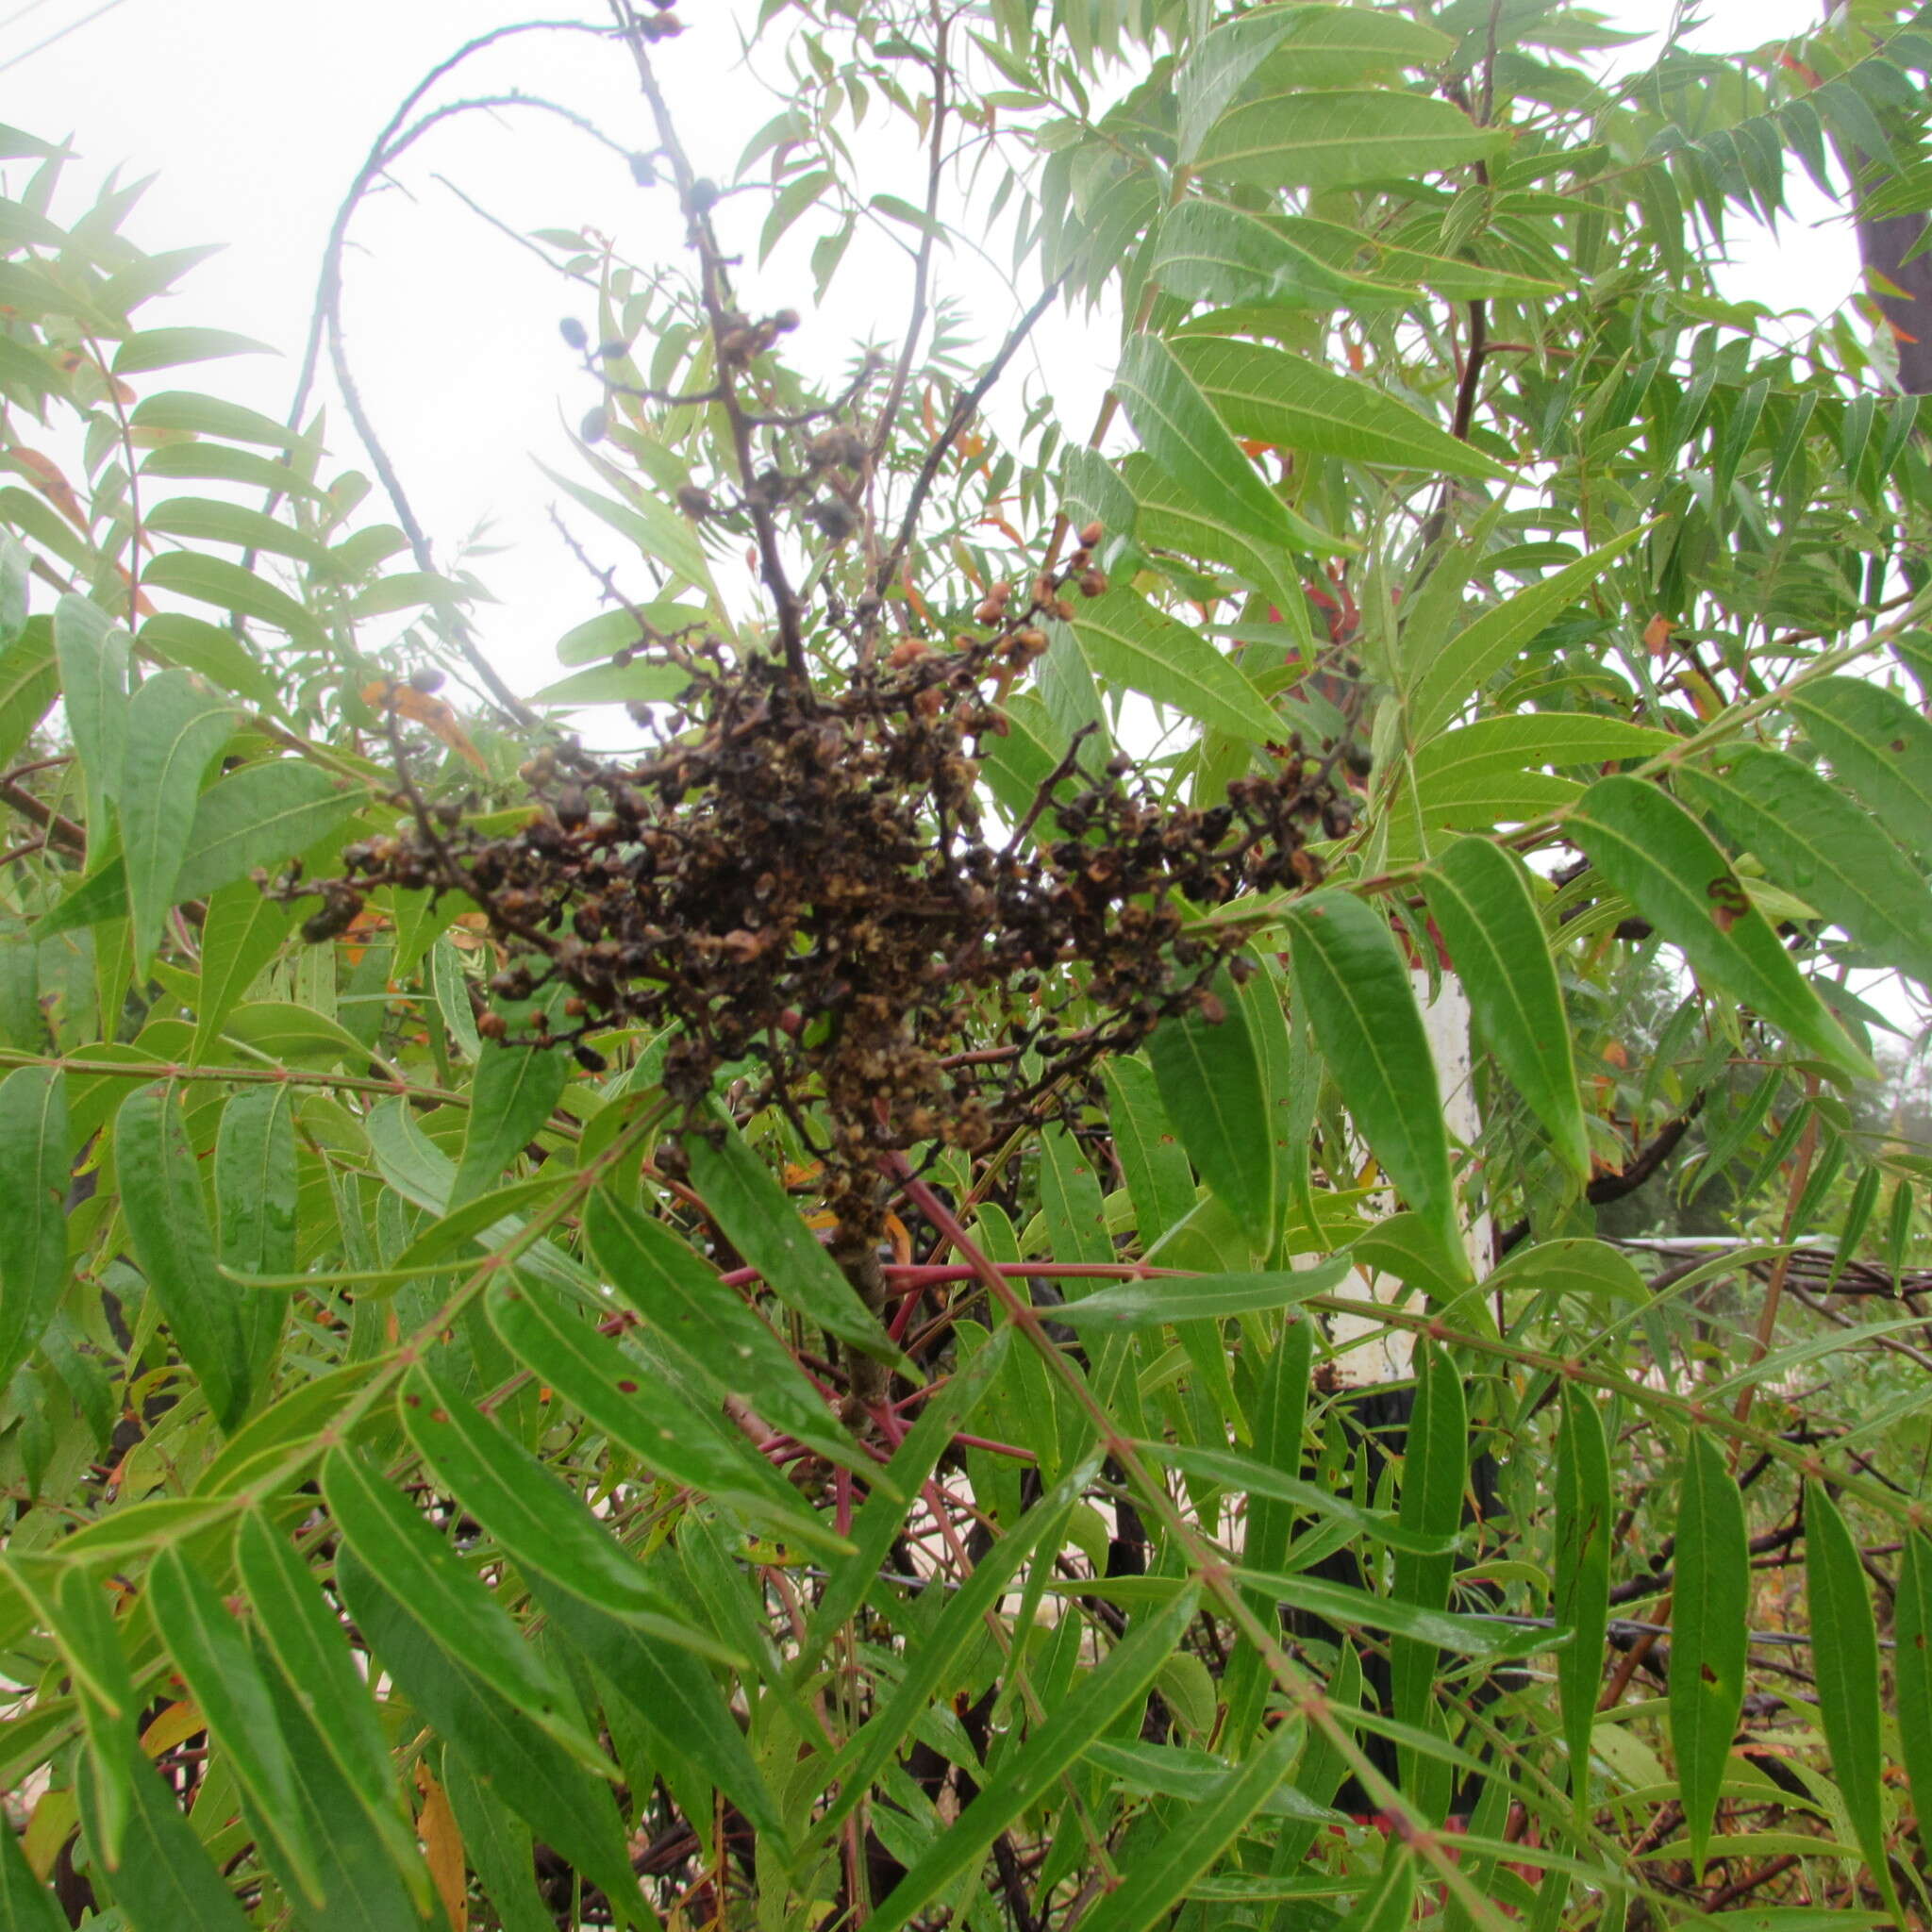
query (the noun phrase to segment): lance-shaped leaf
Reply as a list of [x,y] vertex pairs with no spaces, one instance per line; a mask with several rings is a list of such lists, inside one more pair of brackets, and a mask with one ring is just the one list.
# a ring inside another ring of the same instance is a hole
[[[363,799],[320,770],[298,759],[275,759],[245,766],[220,778],[197,798],[170,896],[175,903],[204,898],[245,878],[257,867],[271,865],[301,854],[342,825]],[[66,897],[35,923],[35,934],[43,938],[125,915],[127,902],[127,859],[117,853],[70,891]]]
[[1295,983],[1312,1024],[1315,1038],[1341,1089],[1342,1100],[1376,1157],[1419,1216],[1428,1223],[1448,1255],[1462,1252],[1438,1076],[1409,976],[1384,917],[1349,893],[1330,891],[1296,902],[1290,914]]
[[58,601],[53,616],[53,641],[60,674],[62,703],[85,779],[91,853],[106,842],[111,825],[108,808],[120,790],[128,705],[129,640],[92,601],[70,591]]
[[1806,684],[1787,701],[1814,743],[1829,758],[1840,778],[1863,799],[1886,828],[1927,862],[1932,864],[1932,726],[1907,700],[1883,686],[1860,678],[1832,676]]
[[1914,1809],[1920,1820],[1932,1819],[1932,1540],[1920,1530],[1907,1533],[1900,1574],[1895,1614],[1897,1719]]
[[[127,1748],[130,1811],[121,1860],[113,1878],[114,1898],[134,1932],[180,1932],[187,1926],[197,1932],[250,1932],[250,1924],[161,1774],[142,1757],[130,1740]],[[82,1816],[89,1839],[99,1847],[102,1826],[97,1808],[84,1802]]]
[[204,773],[232,735],[236,720],[232,708],[187,673],[169,669],[144,681],[128,704],[119,797],[134,958],[144,965],[157,946],[187,849]]
[[508,1349],[565,1403],[580,1410],[592,1426],[658,1474],[748,1514],[784,1537],[843,1552],[850,1544],[805,1509],[797,1492],[738,1432],[726,1429],[690,1402],[658,1373],[644,1367],[539,1282],[504,1276],[492,1284],[488,1305],[491,1321]]
[[[291,1094],[287,1086],[260,1085],[235,1094],[224,1108],[214,1159],[221,1266],[249,1275],[290,1274],[295,1270],[298,1185],[296,1145]],[[251,1386],[260,1385],[272,1375],[286,1308],[285,1297],[271,1291],[252,1294],[242,1312],[249,1337]]]
[[490,1782],[475,1775],[456,1753],[448,1752],[442,1761],[442,1782],[461,1835],[464,1849],[482,1891],[493,1908],[504,1932],[555,1932],[556,1921],[536,1884],[532,1833],[498,1797]]
[[290,1541],[260,1509],[250,1508],[242,1517],[235,1540],[238,1574],[253,1611],[257,1635],[278,1667],[289,1692],[310,1722],[360,1807],[386,1842],[391,1858],[419,1890],[422,1884],[421,1858],[368,1685],[357,1668],[345,1634],[309,1570]]
[[1735,844],[1757,854],[1774,882],[1798,895],[1885,963],[1901,967],[1923,984],[1932,984],[1932,896],[1924,878],[1870,814],[1800,760],[1767,746],[1741,744],[1726,749],[1718,771],[1686,767],[1676,780],[1687,799],[1720,821]]
[[[1342,1626],[1375,1629],[1472,1658],[1523,1652],[1529,1647],[1523,1630],[1477,1616],[1427,1607],[1308,1575],[1241,1569],[1240,1578],[1279,1605],[1308,1613]],[[1412,1749],[1426,1744],[1433,1754],[1453,1761],[1457,1755],[1452,1745],[1410,1729],[1404,1740]]]
[[1149,333],[1133,336],[1116,375],[1115,388],[1147,455],[1184,490],[1248,537],[1266,544],[1330,552],[1348,547],[1295,515],[1274,495],[1166,342]]
[[1350,1257],[1336,1255],[1303,1270],[1162,1276],[1108,1287],[1053,1310],[1053,1319],[1079,1330],[1138,1329],[1290,1307],[1314,1295],[1331,1292],[1353,1271]]
[[1415,287],[1377,282],[1341,271],[1290,238],[1280,226],[1257,215],[1213,201],[1188,198],[1167,213],[1158,226],[1150,272],[1171,293],[1224,306],[1260,304],[1279,308],[1374,309],[1404,306],[1417,299]]
[[1198,1604],[1198,1591],[1190,1585],[1158,1612],[1144,1614],[1102,1661],[1053,1707],[1025,1741],[1002,1758],[998,1774],[949,1828],[930,1843],[867,1921],[872,1932],[895,1932],[977,1865],[1002,1832],[1036,1803],[1118,1716],[1142,1697],[1191,1621]]
[[1877,1631],[1867,1581],[1857,1544],[1825,1487],[1814,1480],[1806,1485],[1806,1582],[1821,1720],[1830,1753],[1831,1772],[1867,1863],[1894,1917],[1901,1915],[1890,1874],[1882,1784],[1884,1772],[1883,1708]]
[[1235,339],[1200,336],[1176,339],[1171,349],[1182,370],[1208,400],[1222,423],[1237,436],[1314,455],[1398,469],[1420,469],[1493,480],[1507,480],[1508,471],[1418,412],[1357,377],[1337,373],[1306,357]]
[[493,1041],[484,1044],[472,1083],[468,1129],[448,1204],[453,1208],[488,1191],[546,1123],[564,1087],[569,1069],[568,1058],[560,1049],[540,1049]]
[[[1400,1524],[1409,1537],[1451,1539],[1459,1526],[1470,1456],[1469,1424],[1461,1373],[1440,1347],[1424,1341],[1416,1350],[1417,1395],[1407,1429],[1400,1502]],[[1396,1719],[1419,1729],[1433,1730],[1441,1721],[1436,1707],[1437,1651],[1429,1643],[1398,1637],[1391,1646],[1392,1703]],[[1455,1559],[1445,1551],[1431,1554],[1397,1547],[1391,1593],[1401,1602],[1432,1611],[1445,1608],[1448,1599]],[[1446,1811],[1450,1791],[1439,1759],[1423,1762],[1407,1752],[1402,1787],[1433,1820]]]
[[840,1626],[856,1612],[904,1528],[905,1498],[919,1492],[930,1477],[939,1458],[987,1392],[1006,1358],[1013,1330],[1003,1327],[929,1398],[918,1420],[894,1453],[887,1471],[887,1483],[869,1496],[852,1524],[853,1552],[833,1565],[800,1644],[793,1673],[801,1678]]
[[317,1906],[324,1902],[315,1848],[310,1841],[287,1746],[265,1678],[257,1664],[242,1625],[232,1616],[215,1589],[189,1564],[175,1545],[158,1555],[148,1573],[148,1601],[158,1633],[193,1696],[242,1793],[252,1804],[260,1827],[274,1837],[304,1893]]
[[1195,1207],[1195,1188],[1189,1163],[1162,1107],[1151,1065],[1141,1058],[1122,1057],[1105,1061],[1102,1070],[1108,1098],[1108,1124],[1135,1213],[1135,1224],[1143,1248],[1151,1245]]
[[1549,1133],[1556,1153],[1580,1180],[1590,1177],[1590,1150],[1577,1083],[1569,1023],[1541,922],[1518,863],[1490,840],[1471,838],[1454,841],[1422,878],[1429,908],[1459,974],[1476,1027],[1500,1065]]
[[667,1607],[663,1594],[649,1584],[642,1567],[602,1528],[576,1494],[425,1362],[418,1362],[407,1377],[400,1396],[407,1433],[443,1488],[453,1494],[525,1574],[544,1575],[599,1607],[625,1616],[662,1612]]
[[1694,1869],[1701,1875],[1723,1778],[1741,1709],[1748,1653],[1749,1549],[1742,1498],[1718,1447],[1701,1429],[1693,1434],[1683,1472],[1677,1524],[1669,1709],[1680,1795]]
[[508,1611],[429,1523],[356,1450],[338,1448],[330,1452],[322,1465],[322,1487],[331,1513],[348,1544],[458,1661],[581,1761],[602,1773],[608,1767],[583,1728],[573,1699],[542,1663]]
[[870,1461],[841,1432],[830,1410],[776,1336],[710,1266],[667,1228],[600,1189],[591,1196],[584,1225],[591,1249],[618,1295],[648,1324],[652,1335],[695,1380],[720,1396],[743,1396],[769,1422],[846,1466],[870,1470]]
[[1134,590],[1116,589],[1076,606],[1073,632],[1091,669],[1106,684],[1126,686],[1201,723],[1251,741],[1264,743],[1280,736],[1284,726],[1235,662],[1199,634],[1158,609]]
[[1378,180],[1405,179],[1489,158],[1508,140],[1506,131],[1481,127],[1450,103],[1402,90],[1341,90],[1303,92],[1290,91],[1257,93],[1221,116],[1201,144],[1196,164],[1201,175],[1267,189],[1299,188],[1330,189]]
[[1258,1057],[1231,978],[1224,972],[1207,1011],[1198,1007],[1162,1022],[1152,1036],[1149,1050],[1163,1106],[1204,1180],[1236,1218],[1256,1254],[1271,1252],[1276,1233],[1275,1170],[1268,1101]]
[[[438,1733],[458,1752],[475,1775],[491,1779],[496,1792],[530,1824],[535,1833],[607,1892],[638,1924],[655,1924],[637,1890],[612,1793],[516,1701],[504,1696],[472,1669],[467,1648],[444,1649],[446,1635],[437,1600],[412,1597],[406,1606],[351,1547],[338,1557],[337,1576],[345,1606],[376,1660]],[[600,1757],[604,1776],[615,1775],[615,1768]]]
[[1745,1004],[1789,1037],[1857,1079],[1876,1077],[1871,1061],[1832,1018],[1748,896],[1721,851],[1692,817],[1654,784],[1619,774],[1597,781],[1567,821],[1593,862],[1664,938],[1680,947],[1702,980]]
[[1631,550],[1647,533],[1647,526],[1638,526],[1507,599],[1447,639],[1429,633],[1404,639],[1408,742],[1419,745],[1451,721],[1463,705],[1534,638],[1588,591],[1612,563]]
[[22,1852],[19,1834],[9,1828],[0,1834],[0,1923],[10,1932],[69,1932],[69,1923],[52,1890],[42,1885]]
[[68,1276],[65,1201],[69,1181],[69,1155],[64,1077],[58,1067],[22,1066],[0,1080],[0,1195],[8,1205],[8,1227],[0,1246],[0,1390],[39,1343],[58,1306]]
[[1604,1646],[1607,1628],[1609,1576],[1613,1517],[1608,1453],[1601,1414],[1591,1396],[1572,1383],[1562,1389],[1556,1469],[1556,1542],[1552,1609],[1557,1628],[1572,1631],[1572,1641],[1557,1653],[1557,1665],[1564,1736],[1569,1755],[1573,1797],[1579,1816],[1588,1815],[1591,1742],[1603,1675]]
[[1293,78],[1306,88],[1332,87],[1406,66],[1440,64],[1454,49],[1453,42],[1434,27],[1395,15],[1337,6],[1297,5],[1274,7],[1224,21],[1206,35],[1186,60],[1176,79],[1180,159],[1191,161],[1217,120],[1272,57],[1278,55]]
[[416,1843],[417,1821],[410,1819],[406,1847],[399,1848],[370,1817],[324,1740],[331,1720],[307,1709],[258,1641],[264,1680],[276,1723],[286,1740],[298,1807],[315,1848],[323,1904],[310,1908],[276,1838],[260,1834],[261,1813],[251,1807],[265,1862],[289,1900],[295,1923],[307,1932],[417,1932],[437,1926],[430,1873]]
[[535,1594],[563,1639],[591,1661],[634,1710],[649,1734],[693,1764],[760,1829],[783,1834],[780,1814],[726,1700],[708,1670],[684,1651],[659,1641],[647,1631],[608,1615],[574,1594],[540,1580]]
[[1368,1509],[1316,1484],[1264,1462],[1225,1450],[1147,1443],[1141,1452],[1172,1463],[1191,1477],[1249,1496],[1252,1509],[1265,1500],[1290,1506],[1292,1509],[1349,1524],[1354,1529],[1394,1549],[1427,1557],[1447,1557],[1452,1554],[1456,1540],[1453,1524],[1447,1531],[1419,1528],[1385,1512]]
[[1146,1932],[1168,1919],[1284,1781],[1303,1740],[1302,1727],[1283,1723],[1271,1731],[1261,1745],[1180,1809],[1174,1828],[1142,1840],[1140,1856],[1124,1866],[1118,1887],[1106,1894],[1083,1921],[1088,1932]]
[[874,1358],[896,1363],[900,1354],[835,1261],[806,1224],[773,1174],[726,1117],[713,1108],[707,1124],[713,1131],[686,1137],[691,1184],[729,1241],[780,1299],[833,1336]]
[[1444,255],[1392,245],[1379,235],[1349,225],[1301,215],[1279,218],[1270,225],[1336,270],[1367,275],[1378,285],[1419,285],[1453,301],[1492,296],[1527,302],[1545,300],[1562,293],[1562,284],[1503,270],[1460,255]]
[[182,1115],[170,1086],[144,1088],[124,1103],[115,1121],[115,1153],[122,1205],[134,1252],[175,1338],[220,1425],[231,1431],[250,1406],[256,1313],[246,1302],[249,1291],[228,1281],[219,1270],[200,1177]]
[[821,1839],[827,1839],[865,1796],[874,1778],[911,1732],[967,1650],[984,1641],[987,1617],[994,1612],[1025,1557],[1040,1545],[1058,1546],[1045,1533],[1051,1528],[1063,1535],[1068,1513],[1097,1470],[1097,1457],[1082,1460],[1014,1524],[974,1567],[971,1576],[948,1600],[934,1626],[905,1652],[906,1670],[891,1695],[826,1773],[840,1781],[841,1793],[814,1826]]
[[110,1872],[121,1867],[138,1808],[132,1784],[141,1765],[137,1753],[138,1706],[120,1625],[108,1606],[106,1584],[87,1563],[68,1559],[65,1551],[60,1558],[38,1555],[13,1555],[8,1560],[8,1577],[33,1619],[57,1643],[80,1711],[86,1747],[77,1761],[75,1780],[88,1811],[90,1835],[98,1855]]
[[241,565],[189,550],[165,552],[148,562],[143,573],[143,583],[244,617],[257,619],[280,629],[298,641],[320,641],[321,626],[298,601],[262,575]]

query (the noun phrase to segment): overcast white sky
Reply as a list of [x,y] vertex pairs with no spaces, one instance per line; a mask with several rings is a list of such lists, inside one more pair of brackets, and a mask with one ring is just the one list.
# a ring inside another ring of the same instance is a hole
[[[322,246],[336,207],[375,135],[421,75],[467,39],[528,15],[510,0],[0,0],[0,119],[75,147],[75,182],[158,175],[127,230],[150,249],[221,241],[225,251],[187,278],[184,294],[144,311],[156,323],[205,323],[251,334],[283,352],[181,377],[282,415],[297,365]],[[669,256],[681,242],[669,192],[637,190],[621,159],[543,115],[467,116],[434,133],[357,221],[347,307],[352,349],[369,403],[443,560],[482,523],[507,550],[475,565],[501,601],[482,628],[510,681],[528,691],[555,675],[554,639],[595,608],[595,593],[545,521],[555,492],[530,458],[572,470],[565,430],[596,398],[561,347],[556,323],[567,311],[593,321],[580,292],[480,221],[434,177],[441,174],[517,229],[591,224],[616,235],[634,260]],[[522,92],[567,102],[627,145],[653,146],[628,65],[587,36],[526,36],[473,61],[436,99]],[[688,33],[660,55],[700,167],[727,179],[745,140],[780,104],[739,61],[732,5],[687,0]],[[1732,290],[1781,308],[1828,313],[1853,290],[1857,263],[1850,233],[1819,203],[1773,242],[1757,237],[1740,244]],[[1709,0],[1705,45],[1743,45],[1799,31],[1819,17],[1817,0]],[[1087,424],[1112,355],[1063,322],[1040,339],[1072,424]],[[874,321],[850,305],[877,298],[882,330],[904,311],[903,278],[883,256],[877,272],[835,286],[836,312],[811,322],[830,351]],[[808,285],[777,259],[752,294],[808,309]],[[1601,0],[1610,17],[1635,28],[1661,26],[1666,0]],[[346,421],[332,423],[341,466],[363,466]],[[984,275],[958,258],[955,287]]]

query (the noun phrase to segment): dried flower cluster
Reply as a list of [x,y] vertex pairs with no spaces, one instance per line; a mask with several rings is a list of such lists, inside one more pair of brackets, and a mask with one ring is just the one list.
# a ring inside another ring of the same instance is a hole
[[[1086,1101],[1102,1058],[1138,1045],[1162,1017],[1215,999],[1207,983],[1239,939],[1200,930],[1197,914],[1258,887],[1311,885],[1319,873],[1306,841],[1345,829],[1347,800],[1322,763],[1289,746],[1274,774],[1237,779],[1224,804],[1203,811],[1160,802],[1125,757],[1100,763],[1078,740],[1016,826],[990,822],[980,788],[980,747],[1006,727],[996,705],[998,683],[1046,647],[1040,623],[1066,611],[1065,591],[1100,589],[1084,548],[1064,572],[1036,580],[1028,596],[996,590],[977,613],[991,634],[941,649],[911,639],[856,666],[841,690],[816,691],[773,657],[734,663],[715,645],[675,652],[690,675],[660,750],[630,762],[597,759],[567,742],[541,750],[524,768],[536,808],[519,830],[493,837],[425,802],[404,770],[415,823],[401,835],[349,847],[344,878],[283,887],[325,897],[310,931],[337,929],[376,885],[463,891],[482,908],[507,960],[491,988],[505,1001],[554,994],[536,1037],[568,1044],[593,1069],[603,1062],[586,1036],[619,1024],[672,1029],[662,1077],[671,1095],[694,1105],[730,1067],[751,1082],[750,1105],[777,1105],[825,1162],[832,1204],[848,1229],[867,1223],[878,1154],[933,1142],[976,1147]],[[492,1011],[482,1024],[500,1039],[508,1024]]]

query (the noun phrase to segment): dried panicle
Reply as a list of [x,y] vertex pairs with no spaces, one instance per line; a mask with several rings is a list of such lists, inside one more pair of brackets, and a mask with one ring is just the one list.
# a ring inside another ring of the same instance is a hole
[[848,1226],[866,1224],[879,1155],[936,1141],[974,1148],[1090,1101],[1102,1059],[1138,1046],[1162,1016],[1213,1006],[1207,984],[1240,939],[1189,929],[1199,914],[1257,888],[1304,888],[1321,876],[1307,845],[1346,812],[1325,767],[1289,746],[1274,775],[1237,778],[1224,804],[1202,811],[1161,801],[1130,760],[1076,742],[1014,832],[987,821],[980,784],[980,746],[1003,725],[991,691],[1047,641],[1034,620],[1060,598],[1059,579],[1043,579],[1029,605],[1001,591],[996,634],[935,649],[911,640],[856,668],[838,692],[814,692],[766,656],[735,665],[714,642],[680,658],[691,678],[658,750],[634,760],[596,759],[568,743],[540,748],[521,769],[534,809],[508,835],[448,823],[414,793],[399,721],[394,733],[414,829],[348,848],[342,880],[284,884],[283,895],[324,893],[314,936],[330,937],[378,885],[467,892],[508,958],[491,987],[505,1001],[560,991],[544,1037],[599,1066],[586,1035],[621,1025],[670,1032],[662,1077],[668,1093],[693,1108],[732,1067],[751,1106],[777,1106],[826,1164],[831,1199]]

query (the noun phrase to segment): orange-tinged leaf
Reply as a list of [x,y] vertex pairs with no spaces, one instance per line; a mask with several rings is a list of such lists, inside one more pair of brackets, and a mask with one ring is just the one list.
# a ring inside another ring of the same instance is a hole
[[58,466],[49,458],[38,452],[16,444],[10,452],[11,462],[58,510],[84,533],[88,527],[88,518],[71,486]]
[[149,1757],[158,1757],[206,1728],[206,1721],[197,1704],[192,1699],[182,1699],[169,1705],[159,1712],[142,1734],[140,1741],[142,1750]]
[[465,1855],[459,1829],[444,1790],[420,1759],[416,1768],[416,1780],[424,1799],[416,1823],[433,1881],[454,1932],[464,1932],[467,1925],[467,1887]]
[[459,723],[454,710],[445,701],[406,684],[398,685],[386,678],[374,681],[361,691],[365,703],[392,708],[400,715],[421,724],[480,772],[488,771],[485,762]]

